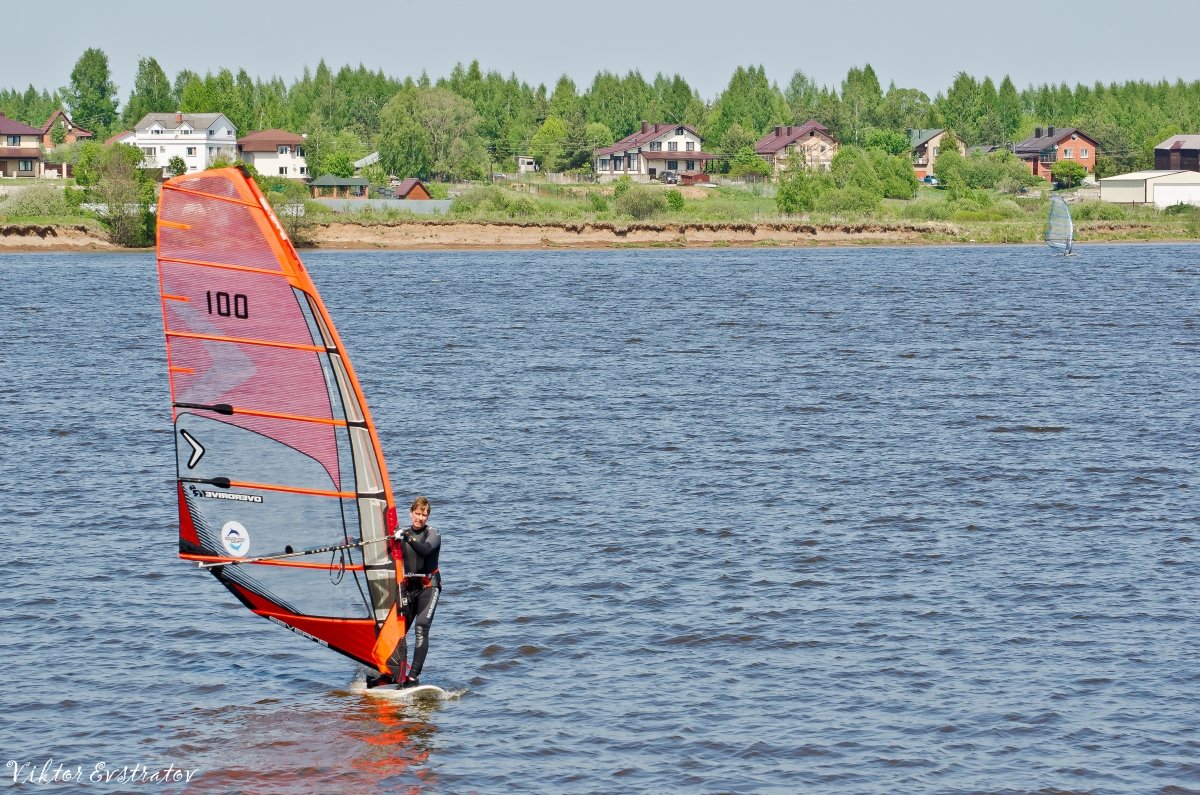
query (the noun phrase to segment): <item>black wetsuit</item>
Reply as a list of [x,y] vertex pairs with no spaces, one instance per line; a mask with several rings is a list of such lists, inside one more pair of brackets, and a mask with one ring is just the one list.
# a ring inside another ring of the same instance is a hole
[[406,573],[405,592],[407,599],[406,626],[412,627],[415,635],[412,664],[407,675],[415,678],[420,675],[428,650],[428,636],[442,587],[440,574],[438,570],[441,539],[437,530],[427,524],[419,533],[410,526],[405,532],[409,538],[403,545],[404,569]]

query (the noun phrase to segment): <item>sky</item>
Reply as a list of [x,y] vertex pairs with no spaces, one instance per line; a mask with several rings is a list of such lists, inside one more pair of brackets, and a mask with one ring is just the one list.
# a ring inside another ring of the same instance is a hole
[[426,72],[433,80],[448,75],[456,64],[478,60],[484,72],[496,71],[551,90],[564,73],[584,92],[598,72],[680,75],[708,102],[720,95],[737,66],[764,66],[769,79],[784,88],[797,70],[821,85],[838,87],[850,68],[871,64],[885,90],[890,83],[935,95],[946,91],[959,71],[998,83],[1008,74],[1019,90],[1033,85],[1200,79],[1200,59],[1195,56],[1195,36],[1200,27],[1200,4],[1149,0],[1139,3],[1105,0],[1056,7],[959,1],[924,4],[870,0],[832,4],[761,0],[747,8],[725,0],[676,0],[672,4],[621,0],[577,4],[566,0],[340,0],[290,0],[282,5],[250,0],[229,11],[182,3],[143,4],[136,14],[114,13],[111,5],[82,0],[64,0],[56,23],[36,26],[36,35],[5,35],[0,43],[0,88],[49,90],[68,85],[73,64],[89,46],[105,51],[122,105],[129,97],[139,57],[154,57],[172,80],[182,68],[202,73],[245,68],[252,78],[281,77],[288,86],[323,59],[331,69],[362,65],[401,79]]

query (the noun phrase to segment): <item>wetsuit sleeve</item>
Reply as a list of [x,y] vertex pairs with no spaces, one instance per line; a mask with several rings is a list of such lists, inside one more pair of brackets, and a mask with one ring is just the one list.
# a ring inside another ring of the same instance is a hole
[[440,534],[436,529],[429,527],[425,542],[412,538],[407,542],[411,549],[418,555],[424,558],[439,550],[441,541]]

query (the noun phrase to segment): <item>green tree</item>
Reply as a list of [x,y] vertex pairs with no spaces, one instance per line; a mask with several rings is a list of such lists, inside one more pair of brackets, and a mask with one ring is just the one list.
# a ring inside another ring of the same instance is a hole
[[779,212],[785,215],[794,215],[813,210],[822,195],[834,189],[832,179],[827,172],[804,169],[791,169],[782,175],[776,194],[776,205]]
[[187,167],[186,163],[182,157],[176,155],[169,158],[168,169],[169,173],[174,177],[181,176],[187,172]]
[[1087,169],[1078,163],[1071,160],[1059,160],[1051,168],[1051,174],[1055,182],[1065,188],[1072,188],[1078,186],[1087,175]]
[[97,48],[88,48],[78,59],[71,73],[66,98],[74,122],[101,137],[113,128],[117,119],[117,87],[111,80],[108,58],[103,51]]
[[134,86],[122,113],[122,122],[130,128],[148,113],[166,113],[177,109],[171,83],[156,59],[151,58],[139,58],[137,71],[134,80]]
[[75,182],[86,189],[89,199],[101,205],[101,219],[114,243],[130,247],[150,245],[153,241],[154,217],[149,208],[154,196],[155,183],[141,167],[143,154],[137,147],[120,144],[106,146],[90,142],[83,145],[80,160],[75,169]]
[[841,110],[836,125],[843,141],[859,145],[865,142],[866,133],[871,128],[876,126],[880,107],[883,103],[883,94],[877,77],[872,67],[868,64],[861,68],[851,68],[842,84]]
[[889,154],[907,156],[911,149],[909,137],[898,131],[874,129],[868,132],[865,139],[864,148],[880,150]]
[[530,143],[530,153],[539,163],[544,172],[557,172],[563,170],[568,159],[567,154],[567,141],[569,133],[566,123],[558,117],[552,116],[545,120],[533,137]]
[[732,160],[729,175],[734,178],[743,178],[747,176],[755,176],[762,177],[771,174],[771,168],[765,160],[757,155],[751,146],[743,146],[737,151]]

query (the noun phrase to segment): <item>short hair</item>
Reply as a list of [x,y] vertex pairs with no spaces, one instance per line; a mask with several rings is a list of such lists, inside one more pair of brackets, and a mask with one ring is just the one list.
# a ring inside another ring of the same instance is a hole
[[430,512],[430,504],[427,498],[423,496],[417,496],[413,501],[410,507],[410,511],[415,510],[420,507],[425,508],[426,512]]

